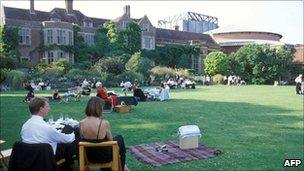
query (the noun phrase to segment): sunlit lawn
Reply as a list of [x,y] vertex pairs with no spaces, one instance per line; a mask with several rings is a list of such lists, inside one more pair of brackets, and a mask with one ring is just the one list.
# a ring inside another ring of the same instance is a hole
[[[178,127],[183,125],[194,124],[198,125],[203,135],[200,142],[208,146],[218,148],[224,153],[216,158],[205,160],[200,160],[154,168],[139,162],[129,153],[127,153],[127,163],[130,169],[135,170],[270,170],[284,170],[283,165],[284,159],[295,158],[301,158],[303,162],[303,96],[295,95],[294,86],[275,87],[271,86],[198,86],[197,89],[179,89],[170,91],[170,95],[171,99],[167,102],[143,102],[132,108],[131,112],[126,114],[115,113],[109,114],[103,116],[110,121],[113,133],[124,135],[127,146],[139,144],[178,139],[177,132]],[[8,141],[1,149],[10,148],[15,141],[20,140],[20,130],[23,123],[27,120],[30,115],[28,109],[27,104],[22,101],[26,93],[25,91],[13,91],[9,92],[1,92],[1,139]],[[60,104],[57,102],[51,102],[51,110],[49,115],[53,115],[55,119],[62,113],[79,120],[84,117],[84,109],[89,97],[86,96],[81,99],[81,102],[71,102],[67,104]],[[35,95],[42,96],[50,96],[52,92],[40,92]],[[114,89],[119,92],[119,88]],[[94,96],[95,92],[90,95]]]

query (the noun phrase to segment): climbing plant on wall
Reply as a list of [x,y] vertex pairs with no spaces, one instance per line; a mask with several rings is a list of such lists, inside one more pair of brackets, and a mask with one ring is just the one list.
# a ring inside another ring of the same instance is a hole
[[[20,54],[18,48],[19,47],[18,34],[19,28],[15,27],[8,27],[4,25],[5,26],[0,26],[0,51],[1,63],[4,65],[1,65],[1,68],[15,68],[17,63],[21,62],[20,61]],[[14,65],[10,65],[14,63],[16,63]]]

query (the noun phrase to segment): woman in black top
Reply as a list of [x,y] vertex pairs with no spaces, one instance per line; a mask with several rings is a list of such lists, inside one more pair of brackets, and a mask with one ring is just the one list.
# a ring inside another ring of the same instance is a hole
[[[85,112],[87,117],[81,121],[79,127],[80,139],[85,141],[97,143],[97,142],[112,141],[117,141],[119,148],[119,150],[122,167],[125,171],[129,170],[125,162],[125,156],[126,151],[123,137],[121,135],[115,136],[113,139],[112,135],[109,122],[102,118],[102,111],[104,102],[101,98],[97,97],[91,97],[87,104]],[[112,160],[112,150],[110,149],[103,148],[97,148],[99,149],[93,148],[86,150],[88,159],[91,162],[105,163]]]

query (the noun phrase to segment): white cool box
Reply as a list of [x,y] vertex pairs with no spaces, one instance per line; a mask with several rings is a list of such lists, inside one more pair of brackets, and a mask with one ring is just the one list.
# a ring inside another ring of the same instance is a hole
[[200,130],[198,126],[196,125],[187,125],[179,127],[179,145],[180,149],[190,149],[197,148],[198,146],[199,139],[201,136]]

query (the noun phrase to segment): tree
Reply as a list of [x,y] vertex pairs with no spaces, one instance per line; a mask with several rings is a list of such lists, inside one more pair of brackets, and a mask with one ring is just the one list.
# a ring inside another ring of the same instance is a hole
[[293,66],[292,60],[293,56],[293,52],[285,46],[277,47],[272,47],[269,45],[245,45],[232,55],[231,56],[238,64],[238,68],[233,70],[236,74],[242,76],[240,77],[248,82],[259,84],[271,84],[274,80],[289,79],[291,75]]
[[96,62],[94,66],[92,66],[91,70],[95,70],[99,73],[109,73],[117,75],[123,73],[125,69],[124,63],[123,62],[121,58],[122,57],[105,57],[107,58],[103,58]]
[[122,40],[121,36],[119,36],[119,32],[114,22],[113,21],[109,21],[105,23],[104,23],[103,27],[104,27],[107,34],[108,39],[110,42],[110,44],[112,51],[119,50],[120,46],[119,48],[119,42],[123,41]]
[[128,71],[132,71],[136,72],[141,73],[146,76],[147,75],[149,70],[154,66],[154,62],[151,60],[147,58],[143,57],[141,57],[141,52],[138,52],[134,53],[126,64],[125,66]]
[[276,61],[277,71],[275,75],[275,76],[279,81],[284,80],[290,79],[293,69],[293,58],[294,52],[288,48],[285,45],[280,47],[276,50]]
[[212,52],[207,55],[205,61],[204,59],[205,72],[212,76],[218,74],[220,74],[225,75],[229,68],[228,62],[227,55],[222,52]]
[[[258,76],[258,71],[266,69],[261,68],[262,64],[260,64],[259,63],[264,56],[263,50],[261,46],[259,45],[246,45],[242,47],[233,55],[235,61],[238,63],[238,67],[240,67],[236,70],[234,70],[236,75],[238,75],[247,82],[252,82],[254,77],[253,74],[253,70],[255,70],[255,75],[256,73]],[[255,65],[259,64],[258,66]]]

